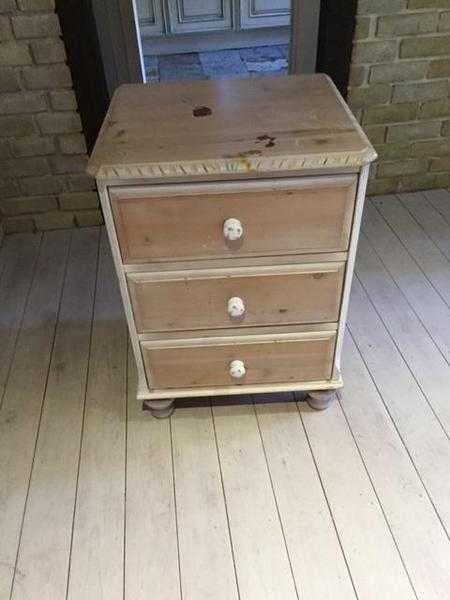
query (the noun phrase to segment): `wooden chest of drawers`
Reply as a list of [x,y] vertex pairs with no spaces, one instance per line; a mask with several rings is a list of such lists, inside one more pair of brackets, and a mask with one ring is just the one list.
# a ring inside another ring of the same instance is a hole
[[169,414],[173,398],[283,391],[308,391],[310,404],[318,409],[327,405],[331,392],[341,386],[340,357],[354,260],[370,162],[377,156],[328,77],[320,75],[144,86],[124,85],[115,94],[87,169],[96,176],[139,374],[138,398],[146,401],[158,416]]

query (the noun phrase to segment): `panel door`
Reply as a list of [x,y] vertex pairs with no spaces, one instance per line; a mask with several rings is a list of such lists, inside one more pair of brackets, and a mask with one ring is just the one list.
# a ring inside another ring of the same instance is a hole
[[204,32],[211,31],[229,30],[232,28],[231,5],[231,0],[168,0],[170,27],[172,33]]
[[137,10],[139,18],[139,24],[141,28],[145,28],[145,34],[154,36],[162,35],[165,29],[163,17],[161,0],[136,0]]
[[240,24],[242,29],[249,29],[265,27],[284,26],[289,25],[290,19],[290,0],[240,0]]

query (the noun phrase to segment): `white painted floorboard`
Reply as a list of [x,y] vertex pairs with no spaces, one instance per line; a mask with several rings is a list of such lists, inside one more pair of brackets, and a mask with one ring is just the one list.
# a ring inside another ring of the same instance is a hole
[[[428,332],[446,360],[450,363],[450,312],[449,308],[395,234],[370,201],[365,206],[363,225],[363,231],[387,271],[392,277],[401,292]],[[360,261],[361,251],[356,258]]]
[[5,387],[14,354],[17,337],[21,327],[24,312],[28,296],[32,283],[42,235],[31,235],[19,234],[15,236],[9,236],[3,243],[0,256],[2,262],[0,284],[0,337],[1,341],[0,348],[0,407],[2,403]]
[[[450,378],[450,367],[430,336],[423,324],[381,262],[377,254],[362,234],[360,240],[356,265],[356,273],[360,281],[369,295],[380,317],[386,325],[395,341],[400,352],[406,361],[425,395],[429,401],[446,432],[450,434],[450,405],[446,392]],[[445,329],[447,323],[443,322],[440,329]],[[447,317],[450,330],[450,311]]]
[[418,224],[397,197],[390,196],[386,198],[382,197],[372,199],[372,203],[376,207],[426,276],[437,292],[448,306],[450,305],[450,263],[445,255],[422,228]]
[[137,371],[130,343],[128,349],[128,401],[126,494],[125,551],[125,598],[131,600],[147,600],[152,597],[161,600],[181,600],[179,576],[179,567],[171,443],[171,424],[169,419],[154,419],[149,412],[145,412],[136,400],[137,380]]
[[333,519],[300,418],[296,405],[292,400],[292,394],[285,394],[286,402],[280,403],[284,396],[275,394],[262,397],[255,396],[255,408],[281,519],[285,533],[287,545],[300,598],[307,598],[311,600],[352,600],[356,598],[350,574],[347,567]]
[[181,586],[183,598],[193,598],[204,599],[213,597],[217,600],[233,600],[239,598],[230,537],[218,455],[216,449],[214,425],[210,406],[207,402],[204,407],[188,408],[176,412],[172,418],[172,435],[174,470],[174,477],[180,560]]
[[71,235],[67,232],[53,232],[45,235],[36,266],[36,272],[30,292],[9,375],[6,386],[0,418],[0,598],[9,598],[12,585],[20,586],[20,581],[28,576],[26,572],[16,570],[16,561],[34,456],[35,446],[40,424],[41,411],[46,388],[48,372],[66,267]]
[[334,403],[326,412],[318,413],[302,405],[300,411],[307,436],[316,460],[323,484],[352,577],[358,597],[367,600],[379,600],[380,598],[413,599],[415,596],[387,521],[360,456],[352,435],[338,402]]
[[0,600],[434,600],[445,600],[449,597],[450,461],[449,431],[450,423],[450,324],[447,297],[450,232],[450,195],[445,189],[378,199],[367,204],[352,293],[343,359],[344,388],[329,411],[315,413],[304,403],[294,403],[292,394],[192,401],[167,420],[156,420],[135,401],[136,374],[106,236],[95,229],[6,237],[0,250],[0,391],[4,397],[0,412]]
[[[344,364],[343,375],[348,383],[339,394],[341,404],[361,455],[397,545],[403,563],[418,597],[430,600],[442,600],[450,589],[450,544],[442,525],[404,446],[396,432],[395,427],[385,410],[375,386],[351,338],[347,337],[344,348]],[[363,396],[366,402],[361,402]]]
[[74,232],[68,263],[48,380],[22,532],[17,570],[27,576],[16,580],[12,596],[14,600],[26,600],[33,596],[33,591],[39,588],[41,600],[52,600],[66,594],[74,504],[77,484],[77,470],[80,447],[89,353],[92,314],[97,267],[99,228],[93,230],[85,229]]
[[126,448],[127,332],[116,278],[106,236],[103,231],[100,245],[98,279],[96,293],[82,442],[81,447],[77,495],[75,505],[74,522],[67,596],[69,600],[84,598],[99,600],[123,600],[124,571],[125,464]]
[[[400,437],[411,457],[413,463],[421,477],[425,487],[448,533],[450,529],[450,477],[448,477],[448,466],[450,462],[450,448],[449,439],[403,358],[388,331],[376,312],[370,299],[357,278],[353,280],[348,326],[364,362],[370,372],[386,408],[394,423]],[[344,390],[346,394],[349,385],[347,383]]]
[[[402,194],[399,198],[403,205],[411,214],[419,225],[433,241],[445,256],[450,260],[450,225],[445,219],[434,207],[427,199],[425,193],[414,193]],[[449,206],[450,204],[450,193],[449,195]]]
[[434,190],[428,190],[423,192],[425,197],[433,206],[444,218],[450,226],[450,193],[448,190],[440,189]]
[[248,404],[228,403],[220,405],[216,400],[213,405],[213,412],[220,460],[222,469],[225,497],[228,508],[229,521],[235,559],[238,584],[242,600],[293,600],[299,597],[286,545],[285,534],[280,520],[263,449],[253,405],[249,396]]

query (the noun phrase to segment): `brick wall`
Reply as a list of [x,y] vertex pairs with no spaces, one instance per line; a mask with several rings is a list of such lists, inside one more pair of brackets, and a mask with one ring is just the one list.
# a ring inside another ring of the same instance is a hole
[[[93,181],[85,174],[86,150],[58,20],[54,10],[54,0],[0,0],[0,220],[7,232],[40,230],[97,224],[103,222]],[[369,192],[373,194],[450,186],[450,0],[359,0],[357,22],[351,69],[349,102],[381,157],[372,169]]]
[[350,78],[349,103],[381,157],[372,170],[369,192],[375,194],[450,186],[450,0],[358,0],[358,12]]
[[97,224],[102,222],[93,180],[85,174],[86,149],[69,70],[57,16],[54,11],[54,0],[0,0],[0,217],[7,232],[40,230]]

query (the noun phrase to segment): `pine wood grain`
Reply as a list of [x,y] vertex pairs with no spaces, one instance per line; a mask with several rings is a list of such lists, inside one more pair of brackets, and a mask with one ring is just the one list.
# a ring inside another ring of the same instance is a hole
[[[112,188],[109,195],[123,262],[129,264],[144,262],[223,258],[228,259],[263,256],[342,251],[347,251],[355,201],[357,177],[342,175],[333,177],[286,179],[222,183]],[[223,224],[227,218],[236,218],[242,223],[243,235],[239,243],[229,244],[223,234]]]
[[[213,388],[217,386],[240,384],[284,383],[304,381],[314,381],[330,379],[335,345],[335,334],[331,332],[298,334],[298,339],[286,339],[274,336],[273,341],[262,342],[255,338],[251,341],[243,337],[231,343],[223,342],[173,347],[153,347],[151,342],[142,342],[142,348],[144,363],[156,389],[199,387]],[[229,373],[230,363],[234,360],[241,360],[245,363],[246,375],[240,380],[236,381]]]
[[[316,265],[301,265],[289,267],[278,266],[256,269],[223,269],[212,271],[175,272],[165,277],[131,273],[127,278],[138,332],[230,328],[240,326],[253,326],[334,322],[338,321],[345,267],[345,263],[323,263]],[[228,314],[228,300],[234,297],[242,298],[246,312],[237,321]]]
[[116,91],[89,163],[89,174],[102,178],[176,176],[197,176],[216,174],[300,170],[305,168],[358,167],[374,159],[376,155],[362,130],[341,99],[336,103],[336,89],[326,75],[274,77],[183,82],[155,86],[143,85],[124,85]]

